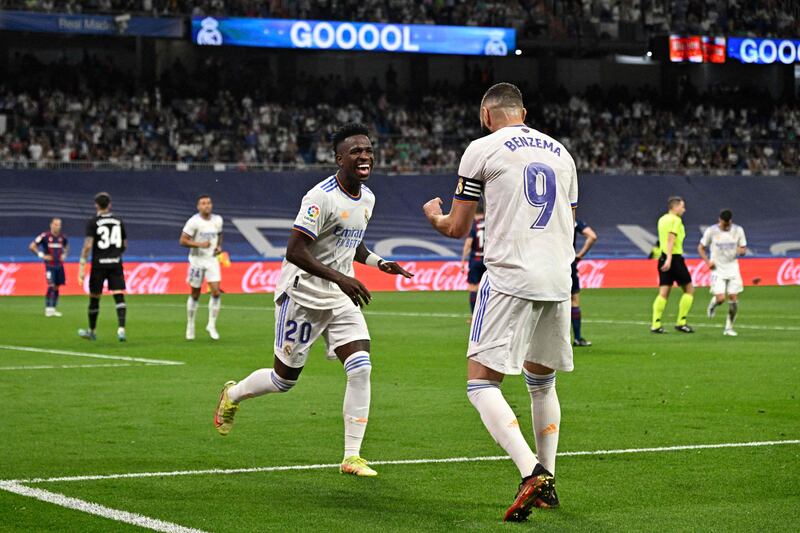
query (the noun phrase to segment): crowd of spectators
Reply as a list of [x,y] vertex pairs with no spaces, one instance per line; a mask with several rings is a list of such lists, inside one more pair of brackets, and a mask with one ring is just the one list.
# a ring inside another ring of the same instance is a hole
[[[107,60],[87,55],[78,67],[61,62],[38,67],[34,58],[16,58],[21,70],[9,72],[6,83],[0,80],[0,163],[85,162],[128,163],[135,166],[151,162],[262,164],[291,168],[334,164],[329,139],[333,130],[347,121],[364,122],[374,133],[377,167],[394,172],[454,171],[466,144],[481,135],[477,109],[481,90],[491,82],[491,71],[466,71],[463,85],[441,84],[399,91],[390,68],[382,79],[344,81],[340,76],[317,78],[299,76],[290,92],[283,87],[246,84],[248,68],[225,71],[223,64],[207,64],[207,71],[187,75],[178,63],[154,86],[136,91],[128,73]],[[633,95],[623,89],[603,90],[592,88],[581,95],[570,95],[561,87],[549,92],[524,89],[529,125],[564,142],[582,171],[735,171],[796,173],[800,167],[800,106],[773,102],[768,95],[730,91],[698,96],[688,85],[672,101],[648,89]],[[268,74],[257,79],[273,80]]]
[[652,33],[682,32],[710,34],[749,34],[757,36],[796,37],[800,32],[800,3],[796,0],[485,0],[470,2],[454,0],[123,0],[0,0],[0,9],[15,9],[73,13],[114,13],[125,12],[153,16],[220,15],[253,17],[367,21],[403,23],[493,26],[515,27],[523,38],[564,38],[587,37],[646,39],[648,34],[637,29],[648,30]]

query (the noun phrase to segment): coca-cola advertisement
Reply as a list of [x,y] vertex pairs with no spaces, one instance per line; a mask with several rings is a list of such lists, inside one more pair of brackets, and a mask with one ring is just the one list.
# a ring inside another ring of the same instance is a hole
[[[356,276],[372,291],[444,291],[467,290],[466,272],[461,272],[459,261],[400,261],[400,265],[416,275],[410,279],[385,274],[374,268],[359,264],[355,265]],[[586,259],[578,263],[578,270],[583,288],[626,288],[655,287],[659,283],[655,260],[637,259]],[[186,280],[188,263],[170,262],[138,262],[124,265],[128,294],[182,294],[188,292]],[[236,262],[222,269],[222,289],[228,293],[273,293],[280,277],[281,261],[258,262]],[[800,258],[744,258],[739,261],[744,285],[800,285]],[[0,296],[43,295],[46,288],[44,265],[37,263],[0,263]],[[67,284],[60,290],[63,295],[88,294],[88,278],[81,288],[77,282],[78,264],[69,262],[66,266]],[[687,259],[687,265],[696,286],[709,286],[711,273],[703,262],[697,259]]]

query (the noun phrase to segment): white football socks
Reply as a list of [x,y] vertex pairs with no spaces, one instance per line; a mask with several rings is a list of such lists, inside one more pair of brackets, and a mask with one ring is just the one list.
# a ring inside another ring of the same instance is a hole
[[209,311],[208,324],[210,326],[215,327],[217,318],[219,314],[221,305],[221,296],[216,296],[218,297],[211,296],[209,300],[208,307]]
[[255,371],[232,387],[228,391],[229,398],[236,403],[242,400],[270,393],[288,392],[298,382],[295,380],[288,380],[279,376],[270,368],[263,368]]
[[194,326],[195,321],[195,317],[198,305],[198,301],[189,296],[187,300],[186,311],[187,309],[187,321],[190,326]]
[[525,380],[531,399],[531,410],[538,460],[551,474],[555,475],[555,465],[559,434],[561,413],[555,385],[556,372],[545,375],[534,374],[523,369]]
[[520,430],[517,418],[500,391],[499,382],[484,380],[467,380],[467,394],[470,401],[478,411],[485,426],[494,439],[508,454],[518,468],[522,477],[530,476],[537,462],[536,457],[525,440]]
[[371,393],[370,379],[371,369],[371,364],[368,351],[359,351],[350,355],[343,363],[347,378],[347,382],[343,405],[344,433],[344,458],[352,456],[360,456],[360,450],[366,429],[368,421]]

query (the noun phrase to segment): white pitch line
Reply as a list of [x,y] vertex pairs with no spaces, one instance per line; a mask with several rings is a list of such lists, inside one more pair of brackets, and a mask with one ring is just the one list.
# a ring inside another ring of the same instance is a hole
[[103,354],[52,349],[47,349],[24,346],[4,345],[0,345],[0,350],[20,351],[25,352],[43,353],[57,355],[83,357],[99,359],[116,360],[131,362],[136,362],[155,365],[184,365],[182,361],[165,360],[145,358]]
[[[363,312],[367,317],[374,316],[425,318],[469,318],[470,314],[464,313],[409,312],[393,311],[373,311],[366,307]],[[613,325],[650,325],[651,322],[626,320],[596,319],[583,319],[583,322]],[[735,328],[742,329],[786,331],[800,331],[800,327],[784,326],[765,326],[741,324],[737,323]],[[271,306],[247,306],[223,305],[221,308],[231,310],[275,312]],[[168,304],[152,303],[145,305],[157,307],[169,307],[182,308],[186,306],[177,304]],[[692,324],[696,328],[716,328],[721,326],[709,324]],[[788,316],[785,318],[800,319],[798,316]]]
[[[7,483],[22,483],[26,484],[60,482],[90,481],[118,479],[189,476],[194,475],[222,475],[287,471],[319,470],[340,467],[339,463],[327,464],[293,465],[241,468],[172,471],[87,475],[8,480]],[[792,440],[764,441],[689,445],[681,445],[657,447],[561,452],[556,455],[560,457],[612,455],[667,452],[726,448],[757,447],[800,444],[800,439]],[[462,457],[370,461],[370,465],[404,465],[477,462],[507,460],[508,456],[492,456]]]
[[190,528],[173,523],[121,510],[115,509],[91,502],[67,496],[62,494],[41,489],[28,487],[12,482],[0,482],[0,489],[16,494],[63,507],[106,518],[115,521],[150,529],[156,531],[168,533],[205,533],[201,530]]
[[[784,326],[751,325],[736,323],[736,329],[766,330],[785,331],[800,331],[800,327]],[[614,325],[645,325],[650,326],[652,323],[645,321],[621,320],[591,319],[583,319],[583,322],[592,323]],[[722,325],[702,324],[693,323],[692,327],[696,329],[699,328],[713,328],[722,329]]]
[[31,370],[62,369],[87,368],[128,367],[135,366],[128,363],[123,363],[115,364],[111,363],[109,364],[95,364],[73,365],[38,365],[16,366],[10,366],[0,367],[0,371]]

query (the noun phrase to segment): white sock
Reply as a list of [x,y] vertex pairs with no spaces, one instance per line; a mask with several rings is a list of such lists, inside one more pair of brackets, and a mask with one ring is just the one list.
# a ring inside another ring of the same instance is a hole
[[537,462],[536,457],[525,440],[520,430],[517,418],[500,391],[499,382],[484,380],[467,380],[467,394],[470,401],[479,413],[486,428],[497,443],[507,452],[518,468],[523,478],[531,474]]
[[210,296],[208,307],[209,311],[208,325],[214,327],[215,327],[216,321],[220,311],[221,303],[221,296],[216,296],[218,297]]
[[541,375],[531,373],[523,369],[525,380],[531,399],[531,408],[538,460],[551,474],[555,475],[555,465],[561,419],[560,404],[556,392],[555,381],[556,373]]
[[371,393],[370,379],[371,369],[371,364],[368,351],[359,351],[350,355],[343,363],[347,378],[347,382],[343,405],[344,433],[344,458],[352,456],[360,456],[360,450],[368,421]]
[[237,403],[242,400],[270,393],[288,392],[298,382],[295,380],[288,380],[281,377],[275,373],[273,369],[269,368],[263,368],[255,371],[245,378],[229,389],[228,394],[231,400]]
[[194,326],[196,312],[198,305],[198,301],[189,296],[187,300],[186,311],[187,309],[187,321],[189,325]]

